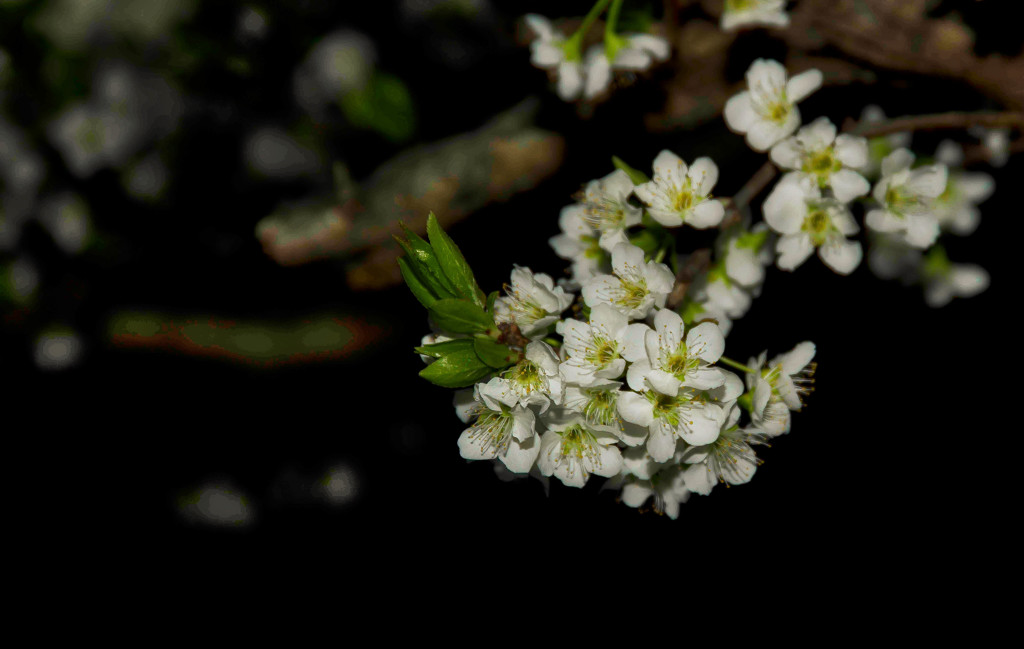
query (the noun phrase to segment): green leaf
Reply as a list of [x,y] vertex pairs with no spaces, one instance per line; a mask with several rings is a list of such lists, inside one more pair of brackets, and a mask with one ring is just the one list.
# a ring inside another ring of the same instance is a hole
[[443,272],[451,282],[456,292],[461,296],[471,300],[483,309],[486,303],[484,295],[476,283],[473,273],[460,250],[448,235],[441,229],[434,214],[430,213],[428,218],[427,229],[428,238]]
[[396,236],[395,239],[407,254],[410,265],[438,298],[453,298],[458,296],[453,285],[443,272],[432,247],[424,240],[402,224],[407,239],[403,240]]
[[496,342],[492,338],[478,336],[474,338],[474,349],[478,357],[486,364],[495,369],[502,369],[507,367],[515,362],[516,354],[507,346]]
[[429,308],[430,314],[438,326],[450,332],[461,333],[485,333],[497,329],[493,318],[480,307],[468,301],[457,299],[444,299],[434,302]]
[[616,169],[625,171],[635,185],[638,185],[646,183],[650,181],[650,178],[642,172],[630,166],[616,156],[612,156],[612,161]]
[[494,369],[485,364],[474,350],[474,342],[470,339],[459,339],[424,347],[419,349],[429,348],[432,354],[437,354],[437,359],[420,371],[418,375],[439,386],[451,388],[458,388],[471,386],[480,380],[493,373]]
[[487,300],[487,304],[486,309],[488,313],[494,313],[494,306],[496,299],[500,296],[499,291],[493,291],[488,295]]
[[662,238],[657,234],[648,229],[645,229],[629,237],[629,242],[633,245],[640,247],[646,254],[649,257],[655,253],[661,246],[662,242]]
[[466,338],[461,338],[437,343],[433,343],[413,348],[416,353],[429,356],[435,358],[439,358],[449,353],[459,352],[472,347],[472,339]]
[[437,300],[436,295],[428,288],[417,274],[413,270],[405,258],[399,258],[398,262],[402,276],[412,293],[423,306],[429,309]]

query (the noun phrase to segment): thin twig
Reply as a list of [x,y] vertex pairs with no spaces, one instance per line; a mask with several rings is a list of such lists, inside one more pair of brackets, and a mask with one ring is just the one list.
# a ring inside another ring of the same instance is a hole
[[1024,113],[1020,112],[951,112],[945,113],[896,118],[876,123],[861,123],[852,130],[853,134],[871,138],[900,132],[911,131],[954,129],[962,129],[972,126],[983,126],[991,128],[1016,128],[1024,130]]
[[707,248],[701,248],[690,254],[685,263],[680,268],[672,291],[666,301],[666,309],[676,309],[682,302],[690,285],[711,263],[711,250]]

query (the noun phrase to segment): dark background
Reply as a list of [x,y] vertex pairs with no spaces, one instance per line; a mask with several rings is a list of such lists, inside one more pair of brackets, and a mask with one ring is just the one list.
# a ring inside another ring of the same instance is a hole
[[[785,553],[785,557],[832,556],[840,546],[846,558],[915,557],[971,542],[1001,540],[1005,525],[987,509],[1013,470],[1014,380],[1000,375],[1015,364],[1021,221],[1016,181],[1024,168],[1019,157],[995,171],[996,194],[982,206],[982,225],[971,238],[944,237],[951,259],[982,264],[993,276],[988,292],[937,310],[926,307],[919,289],[877,279],[863,263],[851,277],[838,277],[813,258],[793,274],[771,268],[762,294],[728,337],[726,354],[741,361],[767,348],[771,357],[808,338],[817,344],[817,390],[787,436],[775,440],[752,483],[690,498],[677,522],[624,507],[595,480],[581,491],[552,483],[549,496],[535,479],[501,483],[488,463],[465,463],[454,443],[462,428],[451,407],[451,392],[417,378],[421,363],[411,349],[427,331],[425,314],[404,288],[354,294],[345,287],[339,264],[328,261],[284,269],[266,257],[252,233],[256,221],[282,200],[325,188],[329,180],[261,183],[241,173],[241,139],[250,126],[292,111],[291,72],[318,36],[346,24],[375,39],[382,67],[408,82],[419,115],[415,142],[428,142],[476,127],[529,94],[542,100],[538,124],[567,136],[567,158],[559,172],[532,191],[486,207],[451,229],[486,293],[502,285],[515,262],[556,276],[565,266],[545,243],[557,230],[557,212],[587,180],[609,173],[613,153],[643,169],[666,147],[685,159],[711,154],[722,170],[717,195],[731,195],[764,162],[718,119],[694,131],[652,135],[643,127],[643,113],[658,108],[663,96],[653,81],[622,90],[585,120],[556,97],[511,36],[518,17],[532,10],[553,16],[584,14],[587,2],[497,3],[491,20],[474,26],[455,21],[442,33],[399,18],[395,1],[367,3],[308,1],[265,5],[274,27],[250,56],[257,81],[241,82],[212,62],[186,81],[185,91],[231,111],[193,110],[183,119],[167,203],[145,207],[124,196],[111,170],[84,180],[68,175],[56,150],[42,146],[51,174],[88,199],[97,227],[130,240],[132,253],[102,265],[60,254],[39,226],[27,226],[20,246],[31,251],[43,274],[41,312],[3,333],[3,367],[12,387],[7,432],[40,444],[25,464],[46,496],[35,508],[51,521],[100,538],[111,526],[155,543],[241,543],[249,537],[293,540],[336,550],[414,545],[422,552],[465,547],[484,560],[492,543],[599,544],[622,533],[637,547],[673,547],[738,539],[756,553]],[[313,312],[361,313],[388,326],[388,336],[352,359],[259,371],[214,360],[111,348],[104,341],[107,316],[125,305],[169,313],[215,313],[224,317],[286,318]],[[823,114],[838,124],[876,102],[890,115],[997,108],[972,89],[947,80],[880,72],[877,84],[822,89],[800,105],[805,122]],[[248,495],[255,517],[249,527],[223,529],[185,523],[175,505],[184,492],[221,479]],[[78,365],[59,374],[38,372],[31,361],[32,319],[58,314],[73,323],[86,341],[87,353]],[[359,179],[403,148],[371,134],[327,131],[328,148],[343,158]],[[354,468],[360,488],[352,504],[334,509],[307,497],[308,484],[337,462]],[[956,6],[978,33],[979,50],[1014,52],[1021,40],[1001,21],[967,3],[942,3],[936,12]],[[731,55],[735,80],[757,56],[784,56],[786,46],[757,30],[740,38]],[[233,28],[237,5],[204,2],[188,28],[214,40]],[[28,70],[47,47],[11,20],[2,25],[3,46]],[[10,117],[29,128],[40,109],[30,75],[23,75]],[[454,39],[468,52],[457,65],[436,54],[441,39]],[[920,154],[931,153],[940,136],[919,135],[911,146]],[[708,235],[680,230],[681,247],[708,244]]]

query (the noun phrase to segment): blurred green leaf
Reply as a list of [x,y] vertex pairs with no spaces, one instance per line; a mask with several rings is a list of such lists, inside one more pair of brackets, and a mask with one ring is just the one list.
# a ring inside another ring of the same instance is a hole
[[411,95],[399,77],[376,71],[363,88],[346,92],[339,100],[339,105],[347,120],[356,127],[374,130],[391,141],[401,142],[409,139],[415,132],[415,111]]
[[616,156],[612,156],[612,161],[616,169],[625,171],[635,185],[638,185],[646,183],[650,181],[650,178],[642,172],[630,166]]

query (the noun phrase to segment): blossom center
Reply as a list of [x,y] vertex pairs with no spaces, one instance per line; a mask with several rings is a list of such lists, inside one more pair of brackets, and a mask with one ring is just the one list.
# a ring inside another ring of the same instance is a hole
[[524,394],[529,394],[536,390],[540,390],[544,388],[545,384],[545,378],[537,364],[527,359],[524,359],[510,369],[507,375],[508,380],[516,386]]
[[593,390],[588,392],[590,398],[583,408],[583,413],[588,422],[592,424],[606,426],[615,423],[618,418],[616,412],[617,391],[609,390]]
[[819,186],[824,187],[827,183],[828,179],[832,173],[839,171],[842,166],[841,162],[835,157],[833,147],[828,147],[822,150],[812,153],[805,158],[802,167],[802,171],[816,176]]

